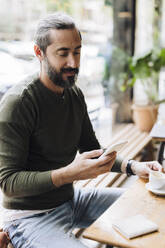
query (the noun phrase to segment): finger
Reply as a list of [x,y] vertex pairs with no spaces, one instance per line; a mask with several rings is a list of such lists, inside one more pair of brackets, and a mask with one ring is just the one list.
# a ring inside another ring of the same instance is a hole
[[[115,160],[116,159],[112,160],[105,165],[105,167],[107,167],[108,172],[110,172],[114,164]],[[104,167],[104,166],[103,165],[103,167]]]
[[109,154],[105,155],[107,157],[114,157],[114,154],[116,157],[117,153],[118,152],[114,151]]
[[109,164],[110,163],[106,164],[103,166],[98,167],[98,173],[101,174],[106,173],[110,171],[110,170],[109,166],[110,168]]
[[153,166],[153,170],[157,171],[161,171],[161,168],[154,165]]
[[115,162],[115,160],[109,164],[109,170],[110,172]]
[[152,170],[158,171],[162,171],[162,167],[161,164],[160,164],[156,161],[154,162],[150,162],[148,165],[148,167]]
[[113,164],[115,162],[116,158],[116,154],[113,154],[113,156],[109,156],[101,157],[98,159],[98,164],[99,166],[103,166],[112,162]]
[[109,162],[98,167],[104,168],[102,167],[104,167],[106,171],[107,173],[107,171],[110,172],[114,164],[115,160],[116,159],[112,160]]
[[99,160],[104,161],[109,161],[114,158],[116,158],[116,154],[117,154],[115,151],[107,155],[99,157]]
[[101,156],[102,152],[103,154],[103,149],[97,149],[99,150],[94,150],[87,152],[85,152],[81,155],[85,156],[83,157],[87,159],[94,158]]

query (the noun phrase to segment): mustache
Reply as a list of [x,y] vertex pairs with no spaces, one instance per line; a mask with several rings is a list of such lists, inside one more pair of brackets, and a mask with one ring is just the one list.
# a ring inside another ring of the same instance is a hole
[[78,68],[62,68],[61,71],[62,73],[69,72],[73,72],[77,74],[78,74],[79,70]]

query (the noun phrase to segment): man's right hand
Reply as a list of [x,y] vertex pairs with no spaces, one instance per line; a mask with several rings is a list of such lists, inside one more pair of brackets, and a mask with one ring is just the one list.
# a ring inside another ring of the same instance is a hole
[[0,248],[7,248],[8,245],[10,241],[10,239],[7,233],[2,231],[1,229],[0,232]]
[[103,152],[102,148],[101,150],[94,150],[89,152],[85,152],[79,155],[74,159],[72,163],[65,167],[52,171],[52,180],[54,184],[54,185],[58,187],[63,185],[64,184],[71,183],[76,180],[81,180],[86,179],[95,178],[99,175],[110,171],[115,161],[116,157],[116,152],[112,152],[112,153],[106,156],[100,157],[100,156]]

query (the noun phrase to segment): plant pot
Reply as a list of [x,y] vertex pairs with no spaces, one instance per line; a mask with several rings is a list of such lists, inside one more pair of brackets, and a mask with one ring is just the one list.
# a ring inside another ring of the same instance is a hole
[[136,126],[142,131],[144,131],[149,132],[152,128],[157,119],[158,111],[158,105],[154,105],[148,106],[149,105],[143,106],[135,105],[135,103],[132,107],[133,113],[133,119],[135,123]]

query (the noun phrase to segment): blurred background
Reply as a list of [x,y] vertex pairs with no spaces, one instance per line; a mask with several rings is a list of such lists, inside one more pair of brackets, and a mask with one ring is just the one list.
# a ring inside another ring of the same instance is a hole
[[[132,122],[133,118],[132,109],[132,104],[143,106],[153,105],[156,102],[151,101],[154,97],[160,100],[165,98],[165,77],[164,73],[165,55],[163,48],[165,45],[165,33],[163,28],[165,23],[165,0],[76,0],[0,0],[0,97],[13,85],[28,75],[39,71],[39,64],[34,55],[33,48],[33,37],[38,20],[48,13],[59,11],[63,11],[73,16],[82,34],[83,42],[80,73],[77,84],[82,88],[86,98],[90,117],[96,130],[100,126],[108,125],[109,129],[108,132],[112,132],[112,126],[118,123],[125,123]],[[165,111],[164,104],[160,104],[158,113],[160,117],[165,119],[164,115]],[[152,97],[146,94],[152,91]],[[150,88],[154,86],[153,92]],[[141,67],[135,68],[140,64]],[[140,74],[136,73],[140,70]],[[159,96],[153,96],[155,94]]]
[[[0,0],[0,99],[7,90],[27,76],[39,72],[39,63],[35,57],[33,49],[33,39],[35,30],[39,19],[50,13],[61,11],[68,13],[73,17],[81,32],[82,36],[82,43],[81,64],[80,71],[77,83],[84,93],[86,99],[89,115],[93,125],[96,135],[103,146],[107,146],[112,138],[123,126],[127,126],[127,132],[133,145],[130,151],[139,147],[144,148],[143,144],[146,139],[142,137],[143,133],[131,131],[129,123],[134,122],[138,129],[145,132],[148,140],[148,133],[156,121],[165,124],[165,0]],[[111,185],[116,187],[121,185],[126,178],[121,176],[118,181],[114,181]],[[148,159],[145,149],[142,150],[140,160]],[[130,183],[130,176],[124,187]],[[163,149],[165,162],[165,143]],[[164,128],[161,134],[164,136]],[[150,155],[153,153],[149,150]]]

